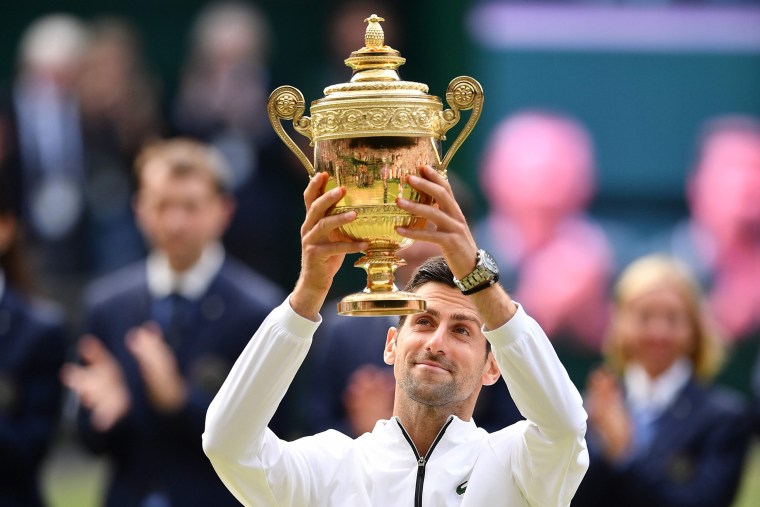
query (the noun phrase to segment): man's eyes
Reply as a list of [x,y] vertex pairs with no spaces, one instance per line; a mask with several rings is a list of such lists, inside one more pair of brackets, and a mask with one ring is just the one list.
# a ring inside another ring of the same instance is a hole
[[[418,317],[415,321],[415,325],[423,327],[428,327],[436,325],[431,318],[425,317]],[[471,336],[472,332],[467,326],[456,326],[451,329],[452,333],[457,334],[464,336]]]
[[470,330],[466,327],[461,326],[463,327],[458,327],[454,328],[454,332],[458,334],[460,334],[464,336],[470,336]]

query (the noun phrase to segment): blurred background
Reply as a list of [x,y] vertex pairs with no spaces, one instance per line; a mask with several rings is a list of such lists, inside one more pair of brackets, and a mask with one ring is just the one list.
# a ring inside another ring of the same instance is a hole
[[[29,197],[28,223],[32,272],[43,294],[63,306],[76,330],[82,286],[94,278],[140,257],[145,251],[130,215],[131,163],[140,146],[150,139],[180,134],[201,138],[216,145],[230,159],[239,211],[224,243],[232,253],[288,290],[297,277],[298,235],[306,173],[272,133],[264,108],[269,92],[283,83],[298,87],[308,102],[322,97],[325,86],[350,79],[350,71],[341,61],[363,45],[364,18],[375,12],[385,18],[386,42],[408,60],[400,71],[403,79],[429,84],[431,94],[442,96],[451,78],[470,74],[482,83],[486,98],[482,118],[449,167],[474,223],[486,217],[490,202],[481,187],[480,172],[493,135],[503,118],[523,110],[559,112],[584,126],[590,139],[595,177],[588,201],[588,213],[610,239],[613,275],[689,216],[688,181],[698,157],[700,129],[708,120],[725,115],[760,117],[760,0],[708,0],[468,1],[460,0],[374,1],[263,0],[241,3],[250,9],[213,12],[214,3],[203,0],[124,1],[92,0],[35,0],[0,4],[0,168],[12,151],[4,144],[16,101],[40,69],[77,97],[79,137],[61,145],[85,147],[78,153],[58,155],[86,161],[66,175],[74,185]],[[98,505],[108,464],[83,452],[71,437],[64,418],[60,436],[43,469],[45,495],[53,507],[89,507]],[[760,505],[760,459],[755,451],[749,462],[736,506]],[[727,384],[749,395],[749,377],[756,346],[754,341]],[[336,296],[364,285],[363,272],[345,267],[334,289]],[[34,24],[51,15],[62,24],[42,37],[33,32]],[[262,220],[261,209],[282,212],[282,221]],[[39,136],[43,139],[72,134],[63,123],[57,132]]]

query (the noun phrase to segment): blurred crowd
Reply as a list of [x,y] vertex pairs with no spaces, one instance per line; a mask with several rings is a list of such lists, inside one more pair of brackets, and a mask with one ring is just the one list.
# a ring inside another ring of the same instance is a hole
[[[0,96],[0,506],[45,506],[37,475],[54,439],[67,424],[84,449],[107,456],[113,466],[103,505],[156,507],[237,504],[214,474],[199,445],[206,408],[241,349],[269,311],[283,300],[295,281],[305,172],[274,135],[267,121],[269,27],[266,17],[250,3],[211,3],[196,17],[176,96],[168,98],[143,57],[139,34],[126,20],[112,17],[85,21],[66,14],[50,14],[31,23],[19,42],[15,78]],[[621,233],[627,225],[598,222],[589,210],[597,185],[593,134],[578,120],[560,111],[535,109],[510,113],[492,131],[477,171],[488,212],[470,219],[476,241],[499,261],[502,284],[548,332],[572,379],[586,396],[592,465],[573,505],[729,506],[736,495],[753,433],[760,436],[760,117],[732,112],[693,127],[698,147],[684,190],[690,212],[682,221],[647,235]],[[393,376],[381,357],[390,318],[356,319],[329,314],[315,337],[314,350],[272,423],[276,433],[287,438],[332,428],[357,436],[392,414]],[[503,385],[483,389],[473,418],[487,430],[498,429],[521,418]],[[346,26],[361,27],[370,5],[351,1],[335,22],[336,61],[359,47],[340,35]],[[400,286],[419,262],[436,251],[417,243],[400,253],[408,263],[396,276]],[[472,190],[450,175],[464,212],[471,211]],[[347,81],[348,69],[326,78],[331,82]]]

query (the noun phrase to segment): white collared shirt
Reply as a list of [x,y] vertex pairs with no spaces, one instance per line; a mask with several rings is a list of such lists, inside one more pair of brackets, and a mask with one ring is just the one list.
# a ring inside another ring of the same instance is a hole
[[168,258],[162,251],[153,250],[146,260],[147,281],[148,289],[152,297],[157,298],[168,297],[171,293],[176,293],[190,300],[197,300],[206,292],[212,281],[219,271],[224,261],[225,252],[220,243],[214,242],[205,247],[196,263],[184,272],[178,273],[171,268]]
[[654,379],[650,378],[645,369],[637,363],[633,363],[627,366],[624,377],[627,403],[635,411],[647,412],[655,417],[662,413],[673,401],[692,376],[693,367],[690,361],[682,357],[663,373]]

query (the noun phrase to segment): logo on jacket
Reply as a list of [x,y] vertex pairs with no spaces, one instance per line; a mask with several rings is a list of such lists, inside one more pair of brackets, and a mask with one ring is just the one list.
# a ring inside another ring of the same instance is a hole
[[463,495],[465,492],[467,488],[468,483],[468,479],[456,487],[456,493],[459,495]]

